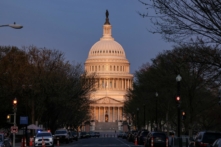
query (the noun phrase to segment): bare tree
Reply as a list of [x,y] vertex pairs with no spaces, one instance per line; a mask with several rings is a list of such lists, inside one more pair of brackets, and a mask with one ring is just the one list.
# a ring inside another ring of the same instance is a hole
[[[145,0],[138,0],[145,5],[148,12],[144,13],[138,12],[141,16],[150,18],[150,21],[154,24],[154,29],[149,31],[153,33],[158,33],[162,34],[162,37],[168,41],[172,42],[181,43],[188,43],[192,40],[201,40],[205,43],[220,44],[221,42],[221,1],[217,0]],[[154,10],[155,14],[153,15],[151,10]]]

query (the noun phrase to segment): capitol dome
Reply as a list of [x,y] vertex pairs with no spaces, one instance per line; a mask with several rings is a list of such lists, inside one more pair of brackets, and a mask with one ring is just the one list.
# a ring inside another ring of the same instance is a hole
[[100,58],[102,55],[102,57],[107,56],[105,57],[109,56],[113,56],[111,57],[112,59],[114,55],[116,59],[117,58],[121,58],[126,59],[126,57],[123,47],[117,42],[113,40],[101,40],[97,42],[91,47],[91,48],[89,52],[88,58]]
[[103,26],[103,35],[100,39],[100,40],[95,43],[91,48],[88,54],[88,58],[85,62],[85,69],[88,73],[95,72],[100,75],[103,74],[108,74],[105,76],[109,76],[110,73],[119,75],[120,74],[124,75],[125,74],[129,74],[130,66],[130,64],[126,57],[125,51],[124,50],[122,46],[116,41],[114,39],[111,32],[112,26],[111,26],[108,18],[106,18],[106,21]]
[[103,34],[102,38],[92,46],[90,50],[88,55],[88,59],[105,58],[111,58],[126,59],[126,57],[125,52],[123,48],[119,43],[115,41],[111,34],[111,30],[112,26],[110,24],[108,19],[106,19],[106,21],[103,27]]

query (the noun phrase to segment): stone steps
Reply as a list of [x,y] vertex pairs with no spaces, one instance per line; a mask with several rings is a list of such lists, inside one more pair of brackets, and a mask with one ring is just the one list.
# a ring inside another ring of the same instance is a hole
[[95,122],[95,130],[101,132],[114,132],[112,131],[118,130],[118,123],[116,122]]

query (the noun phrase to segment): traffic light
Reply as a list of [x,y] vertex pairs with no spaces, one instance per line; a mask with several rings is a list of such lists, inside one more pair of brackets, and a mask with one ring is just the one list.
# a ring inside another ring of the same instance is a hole
[[176,102],[179,103],[180,103],[180,96],[176,96]]
[[182,120],[185,120],[186,118],[186,112],[184,111],[182,111]]
[[7,121],[8,123],[12,123],[13,117],[12,118],[13,114],[8,114],[7,117]]
[[16,107],[17,105],[17,101],[16,97],[13,101],[13,106]]
[[13,107],[15,113],[17,109],[17,99],[15,97],[13,101]]
[[10,115],[7,115],[7,122],[10,122]]

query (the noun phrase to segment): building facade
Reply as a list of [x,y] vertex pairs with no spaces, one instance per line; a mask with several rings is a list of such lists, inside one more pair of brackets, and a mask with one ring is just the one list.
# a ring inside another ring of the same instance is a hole
[[124,97],[126,93],[127,89],[132,88],[133,76],[130,72],[130,64],[126,57],[125,51],[121,45],[113,39],[111,31],[112,27],[109,21],[108,15],[109,15],[107,10],[106,15],[106,20],[103,26],[103,35],[98,42],[95,43],[91,48],[89,52],[87,60],[85,62],[85,69],[89,75],[91,73],[96,73],[96,91],[90,94],[90,99],[92,102],[90,105],[91,113],[91,117],[90,130],[92,131],[96,130],[103,131],[118,130],[122,130],[122,122],[124,119],[124,112],[123,108],[125,97]]

